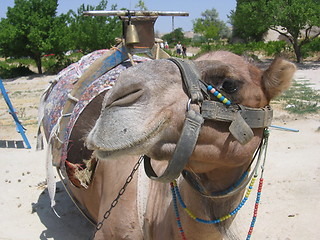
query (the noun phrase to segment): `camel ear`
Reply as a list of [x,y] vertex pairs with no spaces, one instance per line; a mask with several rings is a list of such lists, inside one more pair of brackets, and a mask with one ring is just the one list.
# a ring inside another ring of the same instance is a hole
[[294,64],[282,59],[279,58],[274,60],[268,69],[264,71],[263,76],[263,83],[269,98],[268,100],[270,100],[281,94],[282,92],[286,90],[290,87],[292,78],[296,70],[296,66]]

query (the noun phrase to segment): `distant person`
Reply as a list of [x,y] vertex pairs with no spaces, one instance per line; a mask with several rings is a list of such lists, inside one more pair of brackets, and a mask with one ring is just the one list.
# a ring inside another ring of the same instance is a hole
[[176,46],[176,51],[177,55],[181,55],[182,51],[182,46],[180,42],[180,40]]
[[187,49],[185,45],[182,45],[182,54],[185,58],[187,55],[186,53]]
[[169,47],[168,42],[165,42],[164,47],[165,45],[165,49],[169,49]]
[[160,48],[164,49],[162,48],[164,48],[164,43],[162,42],[160,42]]

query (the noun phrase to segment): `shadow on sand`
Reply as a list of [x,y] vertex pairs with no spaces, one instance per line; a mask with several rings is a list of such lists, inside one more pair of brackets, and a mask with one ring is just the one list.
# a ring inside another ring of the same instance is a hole
[[42,223],[47,229],[42,232],[39,239],[44,240],[50,239],[61,240],[88,240],[92,235],[94,228],[94,226],[81,214],[67,194],[61,182],[57,182],[57,190],[55,199],[56,203],[55,209],[61,218],[57,217],[50,207],[50,201],[47,188],[40,195],[37,203],[33,204],[33,210],[38,214],[39,218]]

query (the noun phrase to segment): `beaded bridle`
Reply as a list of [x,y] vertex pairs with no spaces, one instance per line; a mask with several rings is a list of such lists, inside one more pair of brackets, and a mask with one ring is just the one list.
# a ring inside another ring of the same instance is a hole
[[[243,190],[245,186],[249,183],[245,194],[241,202],[229,213],[225,215],[215,219],[210,220],[198,218],[186,205],[183,200],[180,193],[178,185],[176,179],[170,182],[172,196],[177,225],[182,239],[186,240],[186,238],[182,225],[178,208],[178,202],[180,205],[190,218],[200,223],[209,224],[217,224],[222,222],[234,216],[244,205],[247,201],[253,188],[255,182],[258,177],[259,166],[261,167],[260,178],[252,218],[248,233],[247,234],[246,240],[250,240],[257,217],[258,210],[260,202],[262,189],[263,185],[263,175],[265,167],[266,156],[268,143],[269,131],[268,129],[265,129],[263,138],[259,147],[255,154],[251,163],[247,171],[246,170],[236,183],[227,189],[221,192],[217,193],[212,193],[209,195],[205,193],[201,186],[193,179],[193,183],[186,177],[187,171],[185,171],[182,173],[184,177],[191,186],[203,195],[207,197],[214,198],[219,198],[226,197],[239,191]],[[255,159],[256,159],[256,164],[250,175],[249,173],[249,169]]]
[[[231,104],[231,101],[221,94],[216,88],[202,81],[199,73],[194,63],[190,61],[176,58],[169,59],[179,67],[184,84],[186,88],[189,99],[186,110],[186,116],[180,137],[176,145],[172,158],[169,162],[167,167],[160,177],[156,174],[151,164],[151,160],[148,156],[144,156],[144,165],[147,176],[151,179],[163,182],[170,182],[178,178],[181,173],[186,173],[184,170],[194,149],[202,126],[205,120],[212,120],[226,122],[231,122],[229,130],[235,139],[242,144],[248,143],[254,136],[252,128],[266,128],[270,126],[273,115],[272,109],[268,106],[261,108],[252,108],[237,104]],[[196,104],[200,106],[200,113],[190,108],[190,104]],[[211,93],[215,98],[214,100],[210,95]],[[184,176],[190,176],[190,174],[183,174]]]
[[[176,64],[179,68],[190,98],[187,105],[187,112],[185,121],[180,138],[178,142],[172,158],[167,167],[161,176],[157,176],[151,165],[151,159],[145,155],[141,156],[117,197],[112,203],[109,209],[104,215],[104,219],[96,225],[96,231],[101,229],[104,222],[110,215],[112,209],[116,206],[121,195],[125,192],[127,185],[131,182],[133,175],[143,160],[145,171],[150,179],[163,182],[170,182],[171,189],[176,220],[180,234],[182,239],[186,239],[180,218],[178,207],[178,202],[184,210],[191,218],[200,223],[211,224],[221,223],[235,215],[247,201],[258,175],[259,165],[261,168],[260,178],[253,215],[246,240],[250,239],[256,221],[263,182],[263,175],[269,135],[268,126],[270,126],[273,115],[272,109],[268,106],[261,108],[251,108],[240,105],[232,105],[230,100],[225,97],[214,87],[205,83],[201,80],[198,72],[194,64],[190,61],[172,58],[170,60]],[[215,192],[208,194],[206,190],[201,186],[192,173],[184,169],[194,149],[204,119],[231,122],[229,129],[232,135],[242,144],[249,142],[253,136],[252,128],[264,128],[264,133],[260,144],[248,168],[238,180],[238,181],[226,190],[216,193]],[[234,210],[224,216],[212,220],[208,220],[199,218],[188,209],[181,196],[176,179],[180,176],[181,173],[190,186],[202,195],[211,198],[224,198],[235,194],[243,190],[248,185],[244,198],[242,200]],[[190,103],[201,104],[201,113],[191,110]],[[212,101],[209,92],[219,101]],[[256,159],[255,166],[250,174],[250,168]],[[92,239],[94,238],[96,232],[94,232]],[[261,162],[262,156],[264,161]]]
[[[228,99],[214,87],[201,81],[199,74],[194,64],[189,61],[178,59],[171,59],[179,68],[190,98],[187,106],[187,111],[186,118],[183,129],[172,158],[167,167],[161,176],[157,176],[151,165],[151,160],[148,156],[144,156],[144,165],[147,176],[152,179],[163,182],[170,182],[174,209],[177,223],[182,239],[187,239],[183,230],[178,207],[178,202],[188,215],[194,220],[201,223],[210,224],[216,224],[224,221],[235,215],[242,207],[246,202],[253,188],[254,183],[257,179],[259,166],[261,167],[261,173],[252,220],[250,226],[246,240],[250,239],[256,221],[263,182],[263,175],[267,149],[269,132],[268,127],[271,123],[273,115],[272,109],[268,106],[263,108],[250,108],[240,105],[232,105],[230,100]],[[219,192],[208,193],[198,181],[194,174],[184,169],[194,149],[204,119],[223,121],[231,121],[229,129],[232,135],[242,144],[249,142],[253,136],[252,128],[264,128],[263,136],[260,144],[249,166],[237,182],[227,189]],[[208,220],[199,218],[188,209],[181,196],[176,179],[181,173],[190,186],[202,195],[211,198],[225,198],[240,192],[248,185],[244,198],[235,209],[226,215],[216,219]],[[189,108],[191,103],[201,104],[201,113],[197,113]],[[218,101],[213,101],[208,94],[211,93]],[[250,168],[256,159],[255,166],[250,174]],[[262,156],[264,161],[261,162]]]

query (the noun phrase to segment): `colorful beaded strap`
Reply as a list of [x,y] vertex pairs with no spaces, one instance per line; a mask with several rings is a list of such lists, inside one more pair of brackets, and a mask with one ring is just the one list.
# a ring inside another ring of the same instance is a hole
[[231,101],[225,97],[217,90],[211,85],[208,85],[207,88],[208,91],[210,92],[216,97],[223,103],[227,106],[230,106],[231,105]]
[[[179,231],[182,239],[185,240],[187,239],[183,230],[177,203],[178,201],[186,213],[194,220],[200,223],[211,224],[215,224],[219,223],[228,219],[237,213],[244,205],[248,199],[253,188],[253,186],[257,178],[256,174],[252,179],[247,189],[245,196],[239,204],[233,211],[226,215],[217,219],[212,220],[208,220],[199,218],[189,209],[187,207],[182,199],[178,186],[176,181],[170,182],[173,199],[173,204]],[[256,220],[257,216],[258,209],[260,201],[262,188],[263,184],[263,179],[261,176],[259,183],[255,205],[254,212],[250,226],[246,240],[250,240]]]
[[[226,215],[217,219],[211,220],[207,220],[199,218],[195,216],[190,209],[188,209],[184,202],[182,198],[176,181],[171,182],[171,188],[175,189],[174,190],[174,193],[180,204],[186,213],[193,219],[198,222],[209,224],[214,224],[219,223],[228,219],[237,213],[242,207],[248,199],[249,196],[251,192],[255,181],[257,177],[258,176],[254,176],[251,181],[246,192],[245,196],[239,204],[233,211]],[[177,210],[176,208],[175,211]]]
[[[250,182],[249,186],[248,186],[244,197],[235,209],[228,214],[224,216],[217,219],[209,220],[199,218],[188,209],[183,200],[180,193],[176,180],[170,183],[173,200],[173,205],[176,217],[176,220],[181,237],[183,240],[187,240],[182,226],[177,202],[179,202],[181,206],[188,215],[194,220],[200,223],[215,224],[219,223],[228,219],[237,213],[241,209],[248,199],[253,188],[253,186],[258,176],[257,170]],[[265,138],[261,148],[259,154],[258,158],[261,158],[264,154],[264,159],[261,165],[261,175],[257,192],[253,215],[248,233],[246,239],[246,240],[250,240],[256,220],[260,201],[263,183],[263,175],[267,149],[268,137],[269,133],[268,130],[265,130]]]

